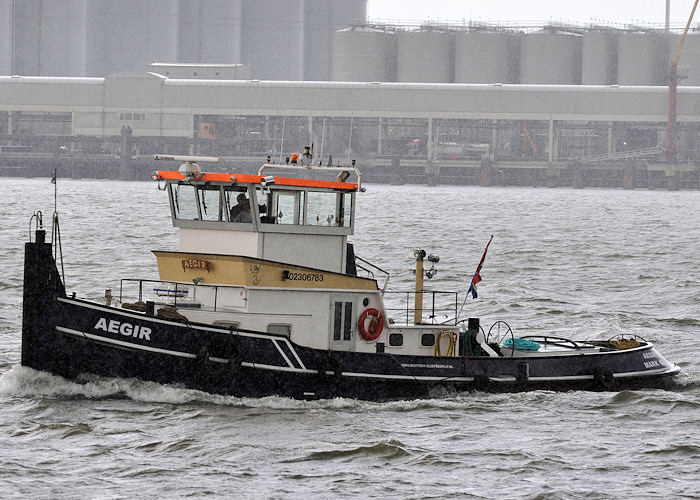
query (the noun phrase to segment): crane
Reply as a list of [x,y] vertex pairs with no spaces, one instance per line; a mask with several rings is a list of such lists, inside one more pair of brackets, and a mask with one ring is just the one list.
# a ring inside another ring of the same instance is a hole
[[676,112],[677,86],[680,79],[677,70],[677,65],[685,39],[697,7],[700,0],[695,0],[694,4],[674,58],[671,62],[669,74],[669,103],[668,112],[667,135],[667,163],[673,163],[675,159],[676,148],[675,143]]

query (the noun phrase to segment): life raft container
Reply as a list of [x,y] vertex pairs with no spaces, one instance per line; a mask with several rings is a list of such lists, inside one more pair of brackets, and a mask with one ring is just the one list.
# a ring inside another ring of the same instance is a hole
[[[370,341],[376,340],[380,335],[383,329],[384,323],[384,318],[378,310],[374,308],[368,308],[360,315],[358,323],[358,328],[361,335],[365,340]],[[368,327],[365,326],[366,320],[370,319]]]

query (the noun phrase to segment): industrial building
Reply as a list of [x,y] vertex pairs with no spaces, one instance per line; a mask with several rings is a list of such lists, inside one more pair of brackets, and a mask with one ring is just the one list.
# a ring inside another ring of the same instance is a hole
[[[354,18],[366,16],[366,1],[298,0],[286,2],[246,1],[188,1],[120,2],[73,0],[46,1],[0,2],[9,17],[0,15],[0,22],[16,28],[19,16],[36,7],[42,21],[30,44],[22,45],[15,29],[12,42],[0,42],[0,102],[0,175],[7,175],[23,159],[45,157],[75,162],[134,162],[153,153],[209,154],[258,163],[267,155],[278,160],[311,143],[316,154],[345,160],[353,157],[374,175],[468,183],[615,185],[647,187],[670,185],[698,188],[700,113],[700,33],[692,32],[687,36],[679,66],[676,148],[671,166],[667,160],[668,66],[679,43],[679,33],[647,28],[556,25],[502,26],[430,24],[404,25],[373,24]],[[145,38],[136,35],[158,17],[158,28]],[[60,3],[68,14],[59,22],[57,10]],[[46,43],[61,38],[66,42],[50,49]],[[125,29],[99,25],[104,19]],[[80,30],[65,29],[84,22]]]
[[101,77],[127,70],[143,70],[148,63],[157,62],[199,64],[250,64],[252,78],[260,79],[293,80],[327,80],[330,76],[332,33],[367,18],[367,0],[49,0],[0,0],[0,75]]

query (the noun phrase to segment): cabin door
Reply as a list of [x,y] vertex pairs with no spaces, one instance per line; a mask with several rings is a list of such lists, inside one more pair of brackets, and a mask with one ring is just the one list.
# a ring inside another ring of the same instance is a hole
[[357,319],[356,306],[353,295],[338,295],[331,297],[330,311],[329,346],[330,350],[338,350],[347,351],[354,350],[356,337],[355,328]]

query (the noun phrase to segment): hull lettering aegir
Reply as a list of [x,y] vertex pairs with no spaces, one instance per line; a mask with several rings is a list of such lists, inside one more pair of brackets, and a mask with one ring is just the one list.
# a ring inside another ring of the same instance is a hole
[[114,334],[118,333],[122,335],[141,339],[150,340],[151,328],[146,327],[124,322],[124,323],[114,320],[107,321],[105,318],[100,318],[96,325],[93,328]]

